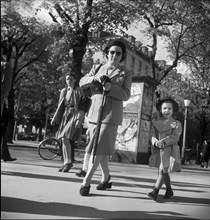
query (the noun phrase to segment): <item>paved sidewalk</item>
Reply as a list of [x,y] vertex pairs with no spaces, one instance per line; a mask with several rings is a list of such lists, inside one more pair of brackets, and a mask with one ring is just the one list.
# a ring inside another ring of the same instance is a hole
[[42,160],[37,154],[36,148],[28,148],[14,145],[9,148],[13,156],[19,159],[13,162],[1,162],[1,175],[2,179],[1,184],[1,215],[2,219],[210,219],[210,186],[209,169],[202,169],[185,165],[180,173],[172,173],[171,178],[175,196],[168,200],[162,198],[165,192],[165,189],[160,190],[160,195],[157,202],[154,201],[147,197],[147,193],[152,190],[157,174],[157,170],[150,168],[146,165],[142,165],[119,163],[110,162],[110,167],[113,185],[110,190],[102,191],[97,191],[96,187],[99,182],[101,177],[100,170],[97,170],[93,178],[89,197],[83,197],[78,194],[83,179],[78,177],[74,174],[81,168],[82,164],[76,162],[70,173],[61,173],[57,171],[61,164],[59,160],[47,161]]

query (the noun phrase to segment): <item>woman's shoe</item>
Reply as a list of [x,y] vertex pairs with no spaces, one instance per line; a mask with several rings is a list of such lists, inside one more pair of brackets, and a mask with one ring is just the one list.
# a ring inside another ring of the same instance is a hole
[[95,188],[98,190],[106,190],[107,188],[111,188],[112,186],[112,182],[109,182],[109,181],[111,178],[110,174],[109,177],[107,181],[106,182],[102,182]]
[[91,185],[87,186],[83,186],[83,184],[80,189],[80,195],[83,196],[88,196],[89,194],[90,189]]
[[64,168],[63,168],[62,172],[67,172],[73,167],[73,163],[69,163],[65,164]]
[[16,159],[17,158],[7,157],[9,158],[5,158],[2,160],[6,162],[7,161],[15,161]]
[[59,168],[58,172],[62,172],[63,169],[65,165],[64,165],[60,168]]
[[80,172],[76,173],[76,176],[81,177],[85,177],[85,176],[87,172],[81,169]]

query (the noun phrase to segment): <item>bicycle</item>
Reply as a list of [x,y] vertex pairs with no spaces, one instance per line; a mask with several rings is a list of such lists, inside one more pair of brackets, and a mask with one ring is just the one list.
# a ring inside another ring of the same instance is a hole
[[[38,153],[41,158],[45,160],[52,160],[56,158],[57,157],[61,157],[61,161],[63,159],[62,146],[62,144],[61,139],[58,139],[54,137],[49,137],[51,138],[47,138],[41,141],[38,147]],[[80,160],[80,161],[74,159],[74,163],[82,163],[83,161],[84,160]],[[77,143],[77,145],[83,143],[84,144],[82,140],[81,143]]]
[[47,138],[41,141],[38,147],[38,153],[41,158],[45,160],[52,160],[57,157],[62,157],[62,145],[61,140],[58,139],[54,137],[49,137],[51,138]]

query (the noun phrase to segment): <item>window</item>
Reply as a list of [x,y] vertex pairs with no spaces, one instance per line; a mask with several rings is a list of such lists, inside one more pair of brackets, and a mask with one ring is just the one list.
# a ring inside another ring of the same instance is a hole
[[149,69],[147,65],[145,65],[145,75],[148,75],[148,71]]
[[138,72],[141,73],[142,67],[142,63],[143,62],[139,61],[138,68]]
[[134,69],[135,61],[135,57],[133,56],[131,56],[131,68]]

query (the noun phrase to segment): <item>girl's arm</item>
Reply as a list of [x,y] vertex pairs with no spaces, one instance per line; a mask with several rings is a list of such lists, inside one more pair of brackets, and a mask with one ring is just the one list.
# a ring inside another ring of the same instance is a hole
[[177,143],[179,140],[180,136],[182,132],[182,126],[180,122],[176,121],[175,123],[174,121],[174,128],[171,135],[169,135],[162,139],[160,140],[164,143],[164,147],[170,146],[176,144],[177,144]]
[[153,121],[152,124],[150,134],[150,138],[152,146],[155,146],[155,143],[158,141],[157,136],[155,129],[154,125],[153,127]]

